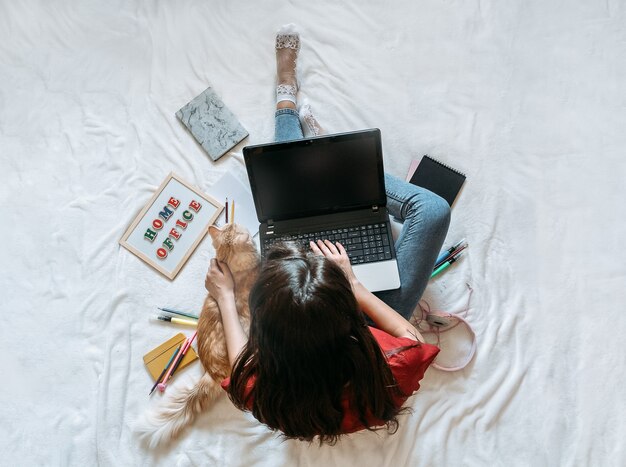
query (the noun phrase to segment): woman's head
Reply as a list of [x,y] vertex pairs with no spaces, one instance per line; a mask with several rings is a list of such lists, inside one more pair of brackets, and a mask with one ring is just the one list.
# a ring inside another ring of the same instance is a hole
[[277,364],[276,371],[282,371],[295,365],[309,366],[312,358],[325,359],[326,354],[336,361],[338,352],[343,351],[355,329],[364,327],[365,323],[348,282],[340,268],[323,257],[302,252],[295,245],[287,244],[271,251],[257,281],[250,294],[250,307],[252,315],[251,332],[252,343],[256,346],[259,357]]
[[[372,415],[383,423],[391,419],[390,425],[395,424],[395,408],[391,399],[395,382],[383,355],[368,328],[354,296],[349,282],[340,267],[328,259],[300,249],[292,244],[281,244],[269,252],[258,279],[250,294],[251,323],[249,341],[233,369],[230,392],[232,401],[240,408],[250,408],[257,419],[290,437],[310,440],[319,434],[321,441],[335,441],[340,433],[343,416],[342,400],[347,396],[359,414],[363,425],[368,426],[366,418]],[[250,391],[245,390],[249,378],[254,378],[254,388]]]

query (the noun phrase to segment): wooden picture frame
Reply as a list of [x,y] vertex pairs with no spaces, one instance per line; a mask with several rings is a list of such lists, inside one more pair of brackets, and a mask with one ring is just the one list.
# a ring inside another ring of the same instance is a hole
[[174,173],[170,173],[124,233],[118,243],[169,279],[174,279],[206,234],[209,226],[213,224],[224,208],[222,204],[185,181]]

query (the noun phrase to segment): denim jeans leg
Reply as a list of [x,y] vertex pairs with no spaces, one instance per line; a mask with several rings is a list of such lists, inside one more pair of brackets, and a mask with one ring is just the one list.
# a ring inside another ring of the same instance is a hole
[[385,173],[385,182],[387,198],[387,207],[391,215],[404,223],[401,232],[395,244],[401,284],[399,289],[375,293],[378,297],[407,319],[411,316],[428,283],[437,257],[440,252],[448,230],[450,219],[450,207],[444,199],[426,189],[408,183]]
[[297,110],[287,108],[285,109],[278,109],[275,114],[275,141],[278,142],[301,139],[304,138],[299,118]]

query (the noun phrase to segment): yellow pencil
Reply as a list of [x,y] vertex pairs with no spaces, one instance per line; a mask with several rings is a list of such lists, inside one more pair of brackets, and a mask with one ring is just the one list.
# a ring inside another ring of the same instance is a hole
[[234,223],[235,221],[235,200],[233,199],[231,203],[231,213],[230,220],[231,218],[231,223]]

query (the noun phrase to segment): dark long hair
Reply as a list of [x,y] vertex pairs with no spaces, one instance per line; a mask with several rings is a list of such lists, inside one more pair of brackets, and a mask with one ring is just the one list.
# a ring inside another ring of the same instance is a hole
[[[300,249],[292,244],[281,244],[270,251],[250,295],[251,324],[248,342],[233,366],[229,391],[230,398],[240,410],[250,410],[257,419],[273,429],[281,431],[285,437],[311,441],[318,435],[320,443],[335,443],[341,433],[341,425],[344,415],[342,400],[347,397],[351,412],[357,414],[361,423],[369,429],[373,418],[393,433],[398,429],[397,415],[400,411],[392,398],[401,394],[384,355],[370,331],[359,308],[349,282],[340,267],[328,259]],[[251,378],[255,381],[250,389]]]

